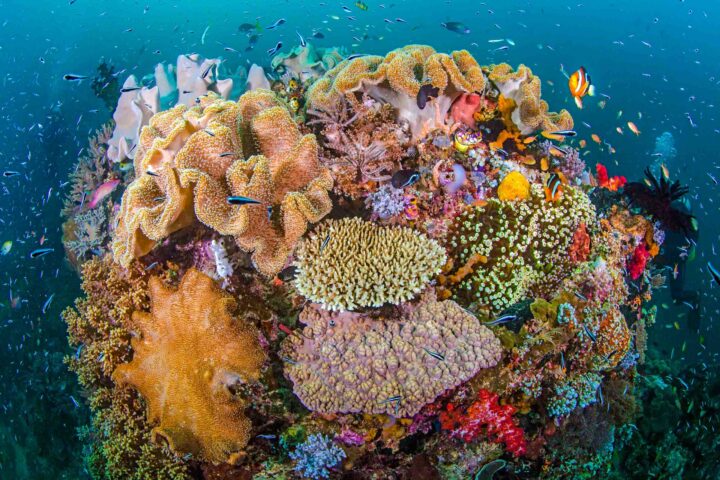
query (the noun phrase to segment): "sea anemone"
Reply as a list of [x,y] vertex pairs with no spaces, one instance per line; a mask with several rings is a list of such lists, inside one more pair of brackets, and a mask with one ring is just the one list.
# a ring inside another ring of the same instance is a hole
[[629,198],[632,204],[642,209],[660,221],[667,229],[687,233],[693,230],[694,216],[673,206],[673,202],[683,197],[690,189],[686,186],[681,186],[678,180],[671,184],[664,175],[658,180],[648,167],[645,170],[646,182],[632,182],[625,185],[624,192]]

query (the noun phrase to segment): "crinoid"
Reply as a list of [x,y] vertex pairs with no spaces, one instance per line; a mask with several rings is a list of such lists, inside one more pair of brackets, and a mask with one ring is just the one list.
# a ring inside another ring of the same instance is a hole
[[645,182],[631,182],[625,185],[624,192],[629,197],[631,204],[644,210],[661,222],[668,230],[688,232],[692,232],[694,216],[683,210],[673,206],[673,203],[681,198],[689,192],[689,187],[680,185],[679,179],[672,183],[663,175],[659,179],[646,167],[645,172]]

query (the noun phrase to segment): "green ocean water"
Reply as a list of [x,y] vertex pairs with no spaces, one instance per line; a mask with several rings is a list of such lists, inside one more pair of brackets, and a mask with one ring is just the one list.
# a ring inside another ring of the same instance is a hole
[[[17,171],[21,175],[0,179],[0,243],[11,240],[13,247],[0,261],[0,479],[86,478],[76,429],[87,422],[88,413],[75,379],[66,371],[61,358],[69,352],[60,313],[79,293],[79,278],[63,258],[60,212],[65,183],[88,136],[110,118],[112,114],[86,83],[63,81],[63,74],[92,75],[102,60],[125,72],[120,77],[149,74],[158,61],[173,62],[179,54],[197,52],[208,58],[224,57],[229,68],[269,63],[266,51],[282,41],[285,52],[298,43],[296,31],[318,46],[343,46],[351,53],[383,54],[407,43],[429,44],[440,52],[466,48],[482,63],[527,64],[543,81],[543,97],[554,111],[564,107],[572,111],[579,135],[594,133],[614,147],[616,154],[591,146],[587,164],[603,163],[614,173],[636,180],[653,160],[657,136],[670,131],[678,155],[666,163],[672,178],[690,186],[690,202],[701,229],[694,260],[687,263],[687,285],[701,292],[701,323],[699,333],[687,327],[688,306],[673,303],[665,290],[656,297],[661,312],[650,340],[657,356],[683,369],[696,365],[719,365],[718,285],[714,283],[706,267],[708,261],[720,265],[717,181],[720,176],[717,149],[720,133],[717,102],[720,97],[720,3],[676,0],[620,2],[513,1],[495,2],[427,1],[366,1],[366,12],[349,3],[326,1],[171,1],[37,0],[32,2],[0,0],[0,83],[4,95],[0,107],[0,171]],[[570,71],[585,65],[602,97],[588,98],[584,110],[576,110],[560,67]],[[287,22],[274,30],[262,29],[253,50],[245,51],[249,38],[237,28],[242,22],[269,26],[281,17]],[[471,31],[467,34],[454,33],[440,26],[447,21],[463,22]],[[41,258],[29,259],[30,252],[41,246],[55,249]],[[642,133],[633,136],[626,124],[633,121]],[[312,38],[312,32],[322,32],[324,39]],[[605,97],[605,108],[596,104]]]

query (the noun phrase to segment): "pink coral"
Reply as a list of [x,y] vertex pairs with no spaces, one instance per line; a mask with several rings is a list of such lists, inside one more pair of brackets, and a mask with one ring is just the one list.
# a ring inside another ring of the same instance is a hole
[[498,405],[499,395],[484,389],[479,392],[477,400],[471,405],[467,409],[464,413],[460,411],[451,403],[447,405],[446,412],[441,413],[440,418],[442,429],[451,431],[451,436],[459,438],[466,442],[470,442],[481,434],[487,436],[497,443],[503,443],[507,451],[518,457],[524,455],[527,445],[523,429],[519,426],[513,416],[517,410],[511,405]]
[[451,118],[456,122],[460,122],[469,127],[474,127],[476,123],[474,117],[475,112],[480,108],[482,98],[477,93],[463,93],[452,104],[450,111]]

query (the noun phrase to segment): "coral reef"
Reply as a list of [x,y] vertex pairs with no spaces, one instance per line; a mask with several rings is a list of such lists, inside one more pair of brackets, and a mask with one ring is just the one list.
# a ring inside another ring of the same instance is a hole
[[446,260],[445,252],[438,243],[406,228],[383,227],[357,218],[336,221],[330,220],[321,223],[307,240],[303,241],[297,249],[295,266],[299,269],[295,285],[300,294],[330,310],[352,310],[362,307],[379,307],[385,304],[397,304],[409,300],[419,293],[441,269]]
[[183,277],[176,291],[169,290],[158,277],[151,277],[148,283],[151,313],[137,311],[132,314],[132,328],[139,332],[139,337],[132,340],[133,357],[131,362],[119,365],[111,376],[116,383],[133,385],[148,403],[147,422],[159,424],[153,430],[153,435],[164,439],[173,451],[194,456],[212,462],[234,462],[250,438],[251,422],[241,414],[248,402],[235,393],[244,385],[258,380],[265,355],[259,344],[258,333],[253,326],[234,316],[237,304],[231,297],[222,293],[212,279],[191,268]]
[[348,412],[385,413],[401,417],[412,416],[445,391],[468,379],[480,369],[494,366],[500,358],[500,344],[490,330],[452,301],[439,302],[431,299],[422,302],[400,318],[373,318],[365,315],[348,313],[333,314],[310,304],[301,313],[300,321],[307,325],[301,335],[288,337],[283,347],[286,361],[285,373],[292,379],[295,392],[309,409],[323,413]]
[[270,65],[273,71],[281,75],[285,75],[289,74],[303,82],[317,79],[327,71],[335,67],[345,56],[338,48],[319,48],[310,43],[307,43],[303,46],[299,45],[295,47],[287,53],[280,53],[273,57]]
[[296,462],[295,470],[301,473],[303,477],[311,479],[318,479],[329,478],[329,474],[328,469],[334,467],[343,460],[346,456],[345,452],[331,441],[328,437],[321,434],[314,434],[309,436],[306,441],[299,445],[294,451],[289,454],[290,458]]

